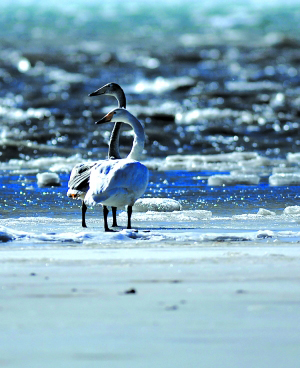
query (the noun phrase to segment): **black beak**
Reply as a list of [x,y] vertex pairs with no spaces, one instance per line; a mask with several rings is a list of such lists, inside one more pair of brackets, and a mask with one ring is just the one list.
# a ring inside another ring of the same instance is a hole
[[107,86],[104,86],[95,91],[89,94],[88,96],[93,97],[91,96],[96,96],[101,95],[106,93]]

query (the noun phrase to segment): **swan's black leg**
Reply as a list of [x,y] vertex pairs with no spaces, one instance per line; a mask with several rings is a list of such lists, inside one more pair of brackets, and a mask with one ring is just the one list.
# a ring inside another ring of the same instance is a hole
[[103,206],[103,212],[104,222],[104,226],[105,232],[113,232],[114,230],[109,229],[107,219],[109,211],[108,210],[106,206]]
[[86,225],[85,216],[87,209],[87,207],[85,203],[84,202],[83,200],[82,203],[82,227],[86,228],[87,227]]
[[128,221],[127,225],[127,229],[131,229],[131,220],[132,210],[132,206],[128,206],[127,209]]
[[117,207],[112,207],[113,221],[113,222],[112,226],[114,227],[118,226],[117,223]]

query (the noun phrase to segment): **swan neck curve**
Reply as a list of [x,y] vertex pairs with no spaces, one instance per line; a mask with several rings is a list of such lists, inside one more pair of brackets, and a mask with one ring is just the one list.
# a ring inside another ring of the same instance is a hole
[[133,115],[129,114],[124,122],[127,123],[132,126],[134,133],[134,138],[132,148],[128,156],[129,159],[138,160],[139,160],[142,154],[144,148],[145,140],[145,136],[144,129],[142,125]]
[[[120,159],[121,157],[119,150],[120,131],[122,123],[123,122],[116,122],[114,125],[111,135],[109,143],[108,154],[108,158],[112,158]],[[114,92],[113,96],[117,99],[119,108],[126,108],[126,97],[124,92],[122,88],[119,86],[119,88]]]
[[121,88],[117,90],[115,96],[118,102],[118,107],[121,108],[126,108],[126,97],[124,92],[122,88]]

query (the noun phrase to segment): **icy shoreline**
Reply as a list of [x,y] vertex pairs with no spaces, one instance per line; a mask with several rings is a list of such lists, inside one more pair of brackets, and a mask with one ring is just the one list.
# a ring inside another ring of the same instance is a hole
[[[151,247],[159,247],[172,244],[192,244],[197,247],[209,243],[213,245],[224,242],[269,242],[275,246],[279,243],[285,242],[294,243],[300,242],[300,206],[289,206],[280,215],[265,209],[260,209],[257,214],[246,214],[220,217],[212,215],[212,211],[196,210],[186,210],[167,212],[157,212],[153,211],[141,212],[134,212],[132,217],[133,229],[129,230],[123,227],[118,227],[114,233],[104,233],[102,219],[89,219],[89,229],[82,229],[80,219],[72,220],[64,218],[34,217],[23,217],[0,220],[0,245],[7,246],[46,246],[57,245],[64,246],[71,245],[99,247],[122,247],[126,248]],[[120,212],[119,217],[119,224],[126,223],[126,212]]]
[[157,249],[108,249],[80,248],[0,249],[1,315],[1,341],[0,350],[1,362],[16,368],[23,368],[25,359],[31,368],[61,366],[98,367],[102,365],[109,367],[193,367],[197,366],[210,367],[238,368],[242,365],[249,367],[296,367],[299,360],[299,285],[300,269],[299,246],[291,245],[272,247],[268,245],[236,247],[227,243],[214,247],[169,247]]

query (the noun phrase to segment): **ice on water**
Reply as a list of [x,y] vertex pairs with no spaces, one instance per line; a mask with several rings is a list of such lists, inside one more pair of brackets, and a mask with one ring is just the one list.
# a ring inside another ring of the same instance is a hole
[[263,216],[275,216],[276,214],[275,212],[262,208],[260,208],[257,214]]
[[161,165],[160,170],[177,170],[200,171],[207,171],[226,172],[235,170],[242,171],[246,169],[247,171],[252,170],[253,174],[257,168],[261,170],[267,167],[275,166],[280,163],[276,161],[262,156],[255,152],[233,152],[231,153],[209,155],[175,155],[167,156],[165,160]]
[[300,206],[289,206],[284,209],[284,214],[287,215],[293,215],[300,216]]
[[278,173],[274,174],[269,177],[269,184],[272,186],[279,186],[296,185],[300,185],[300,172],[298,173]]
[[208,180],[208,185],[213,186],[236,185],[238,184],[247,185],[257,185],[259,182],[259,176],[255,175],[236,174],[230,175],[214,175],[209,177]]
[[[237,183],[242,179],[241,174],[249,175],[270,176],[273,172],[273,177],[270,183],[272,185],[298,185],[293,183],[299,182],[300,168],[299,164],[300,162],[298,153],[289,153],[286,158],[274,159],[263,156],[256,152],[233,152],[231,153],[204,155],[170,155],[165,158],[158,158],[148,159],[142,162],[150,169],[161,171],[179,170],[196,171],[206,171],[227,173],[231,172],[231,177],[237,174]],[[5,163],[0,163],[0,169],[5,170],[10,170],[19,172],[19,170],[35,170],[39,171],[46,170],[50,172],[63,173],[67,173],[71,171],[75,164],[86,161],[80,154],[76,154],[67,158],[58,156],[48,157],[42,157],[35,159],[28,160],[24,159],[12,159]],[[258,179],[250,176],[249,181],[253,184]],[[287,182],[284,184],[280,184],[281,178]],[[246,175],[244,180],[247,181]]]
[[182,207],[180,203],[180,202],[177,201],[173,199],[167,198],[141,198],[136,201],[136,202],[133,207],[133,211],[136,212],[145,212],[150,211],[165,212],[180,211]]
[[[212,242],[212,246],[222,242],[246,241],[250,242],[267,240],[275,244],[279,241],[300,241],[299,225],[300,219],[300,206],[288,206],[280,213],[276,213],[267,209],[260,208],[257,214],[247,214],[228,216],[215,216],[213,211],[197,210],[187,210],[168,212],[149,211],[145,212],[134,212],[132,218],[134,229],[130,230],[126,229],[122,226],[118,228],[116,232],[106,233],[103,230],[102,218],[89,220],[89,227],[83,230],[79,219],[39,217],[22,217],[14,219],[0,219],[0,242],[4,245],[11,241],[16,246],[47,246],[55,244],[59,246],[72,246],[76,245],[104,247],[143,247],[149,245],[155,246],[183,244],[187,241],[187,245],[201,246],[201,242]],[[119,216],[119,224],[126,224],[126,212],[121,212]],[[274,230],[274,223],[277,229]]]
[[57,173],[45,172],[43,173],[38,173],[37,176],[37,183],[39,187],[60,186],[61,185],[60,178],[58,174]]
[[156,77],[153,81],[147,80],[143,80],[133,85],[126,87],[126,90],[132,93],[155,93],[159,94],[171,90],[173,90],[179,87],[189,87],[194,86],[195,82],[193,78],[186,76],[181,77],[168,78],[160,77]]
[[[68,175],[75,164],[84,161],[80,154],[68,157],[44,157],[28,160],[11,160],[7,163],[2,163],[0,169],[7,170],[15,176],[16,184],[12,199],[19,196],[18,203],[20,216],[9,217],[10,212],[6,210],[0,219],[0,241],[4,244],[31,244],[90,245],[111,246],[112,242],[117,246],[126,242],[127,246],[141,246],[152,243],[161,246],[163,242],[175,244],[182,242],[199,245],[203,241],[219,242],[240,240],[276,242],[280,240],[299,241],[300,208],[296,188],[286,197],[287,189],[300,184],[299,155],[295,153],[288,154],[286,158],[274,159],[264,157],[255,152],[235,152],[226,154],[204,155],[175,155],[143,161],[152,172],[148,190],[143,198],[137,201],[132,217],[132,224],[137,230],[126,230],[126,211],[118,212],[118,217],[120,226],[115,233],[104,233],[101,210],[89,209],[87,213],[88,228],[84,232],[81,226],[81,218],[80,206],[66,197]],[[52,179],[52,185],[62,183],[60,187],[40,191],[35,188],[48,182]],[[263,207],[264,203],[259,201],[260,195],[269,195],[271,208]],[[243,196],[254,197],[258,200],[253,205],[253,200],[246,202]],[[4,210],[13,205],[5,203]],[[55,211],[55,216],[49,215],[49,211]],[[22,212],[22,205],[26,208],[28,212]],[[9,182],[2,190],[9,188]]]

